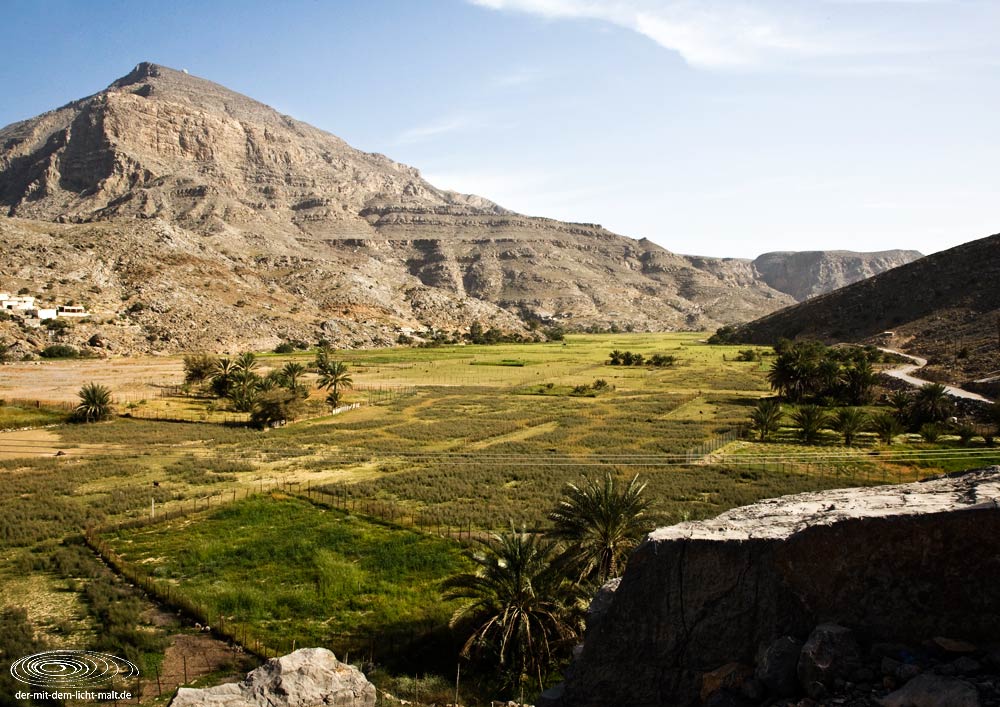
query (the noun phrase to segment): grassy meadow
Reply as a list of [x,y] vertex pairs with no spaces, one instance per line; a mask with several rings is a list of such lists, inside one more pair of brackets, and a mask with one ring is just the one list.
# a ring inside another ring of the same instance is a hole
[[[331,417],[314,390],[306,419],[263,432],[231,425],[219,403],[178,393],[183,379],[180,357],[161,362],[160,394],[118,405],[131,416],[91,425],[64,424],[65,409],[0,406],[0,429],[45,426],[47,453],[18,446],[0,431],[0,447],[22,456],[0,458],[0,605],[26,612],[13,618],[40,646],[87,647],[100,641],[98,601],[85,592],[94,572],[54,557],[80,552],[83,528],[99,527],[101,537],[133,572],[225,621],[246,646],[257,642],[275,650],[318,643],[353,651],[390,664],[415,640],[439,647],[450,641],[445,626],[452,609],[437,595],[440,580],[469,566],[460,544],[432,534],[481,534],[513,524],[542,528],[566,484],[609,471],[622,479],[640,474],[654,503],[649,526],[705,517],[766,497],[809,490],[907,480],[935,472],[1000,462],[996,450],[943,443],[930,446],[911,441],[887,451],[868,439],[848,450],[832,441],[807,448],[785,433],[768,445],[737,438],[756,399],[770,392],[765,377],[769,361],[736,361],[737,347],[707,345],[697,333],[569,335],[564,342],[337,352],[350,367],[355,386],[344,397],[363,406]],[[675,365],[662,367],[606,365],[613,349],[677,357]],[[263,371],[293,361],[309,364],[312,353],[260,356]],[[399,653],[375,645],[372,636],[392,636]],[[130,390],[128,361],[121,361],[122,390]],[[134,596],[146,606],[145,617],[156,609],[148,598]],[[150,420],[156,416],[190,419],[188,423]],[[164,632],[150,619],[147,633]],[[45,377],[47,362],[32,372]]]

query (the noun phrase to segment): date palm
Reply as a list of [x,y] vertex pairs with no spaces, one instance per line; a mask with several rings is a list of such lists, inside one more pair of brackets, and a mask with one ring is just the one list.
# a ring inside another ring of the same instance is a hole
[[234,368],[238,371],[242,371],[248,373],[252,372],[256,369],[258,364],[256,355],[251,352],[245,352],[238,355],[234,363]]
[[470,632],[461,650],[464,656],[487,654],[499,665],[513,687],[528,676],[536,678],[541,690],[544,672],[554,663],[560,648],[570,644],[578,635],[570,619],[570,606],[574,598],[571,587],[553,565],[555,548],[552,542],[540,536],[516,531],[512,526],[509,532],[493,535],[489,540],[481,540],[481,550],[473,558],[478,567],[476,572],[456,575],[443,582],[443,594],[446,599],[468,599],[453,615],[450,624],[455,629],[464,628]]
[[211,380],[211,387],[214,393],[220,397],[227,397],[229,393],[232,381],[231,379],[236,369],[234,361],[227,357],[221,357],[215,363],[214,374]]
[[779,400],[775,398],[763,398],[758,400],[754,409],[750,414],[751,426],[759,435],[759,441],[766,442],[770,436],[779,429],[782,415],[782,409]]
[[296,393],[300,392],[301,385],[299,380],[306,371],[305,366],[299,363],[293,362],[288,362],[279,370],[278,377],[284,387],[291,392]]
[[829,419],[825,410],[819,406],[813,405],[802,405],[792,414],[792,418],[796,426],[799,427],[799,435],[801,440],[806,444],[815,444],[819,439],[820,431],[829,424]]
[[929,422],[942,422],[954,413],[954,403],[948,394],[946,386],[939,383],[925,383],[917,392],[911,408],[913,417],[916,423]]
[[75,418],[83,422],[96,422],[109,418],[112,413],[112,397],[110,389],[102,385],[94,383],[88,383],[83,386],[78,393],[80,402],[75,409]]
[[856,435],[864,429],[868,423],[868,416],[864,411],[859,408],[853,407],[838,410],[833,421],[833,429],[843,434],[845,446],[852,446]]
[[328,390],[327,403],[335,408],[340,404],[340,392],[342,388],[353,388],[353,381],[346,363],[335,361],[329,361],[320,369],[317,387]]
[[882,412],[873,416],[870,423],[871,430],[876,433],[883,444],[891,445],[894,438],[903,431],[902,425],[898,419],[894,414],[887,412]]
[[652,503],[642,495],[646,484],[640,483],[637,475],[621,488],[609,471],[602,480],[585,478],[582,485],[568,484],[563,497],[549,517],[554,523],[552,536],[567,543],[566,556],[577,571],[581,579],[592,578],[601,584],[619,574],[629,553],[638,543],[648,529],[644,515]]

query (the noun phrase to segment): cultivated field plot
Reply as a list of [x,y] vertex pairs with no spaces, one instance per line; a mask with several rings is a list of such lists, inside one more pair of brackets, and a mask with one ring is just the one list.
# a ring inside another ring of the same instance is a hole
[[222,623],[246,645],[271,654],[291,651],[293,646],[321,645],[333,647],[341,655],[351,650],[368,652],[376,641],[376,655],[394,655],[406,647],[429,640],[445,626],[455,606],[440,599],[440,578],[470,569],[459,545],[447,540],[387,526],[278,494],[252,497],[209,512],[146,527],[105,534],[114,553],[151,576],[163,597],[173,588],[217,626]]

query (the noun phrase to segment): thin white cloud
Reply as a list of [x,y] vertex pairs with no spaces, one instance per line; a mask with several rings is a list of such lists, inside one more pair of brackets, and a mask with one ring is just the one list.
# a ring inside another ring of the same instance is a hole
[[449,134],[469,129],[475,125],[477,121],[466,115],[456,115],[412,127],[403,131],[396,136],[395,144],[411,144],[421,142]]
[[718,69],[747,67],[763,63],[769,54],[781,52],[813,55],[836,51],[828,40],[789,13],[783,13],[781,17],[770,15],[753,6],[737,0],[711,3],[688,0],[467,0],[472,4],[491,9],[523,12],[551,19],[591,19],[610,23],[639,33],[668,49],[678,52],[686,62],[695,67]]
[[911,36],[894,26],[886,27],[868,23],[845,24],[831,21],[828,12],[838,5],[894,5],[901,8],[905,5],[952,5],[957,0],[825,0],[821,2],[797,2],[782,0],[764,3],[747,0],[466,0],[471,4],[498,11],[522,12],[551,20],[566,19],[593,20],[631,30],[678,54],[692,67],[714,70],[737,70],[782,65],[800,69],[823,58],[865,57],[927,53],[926,36]]

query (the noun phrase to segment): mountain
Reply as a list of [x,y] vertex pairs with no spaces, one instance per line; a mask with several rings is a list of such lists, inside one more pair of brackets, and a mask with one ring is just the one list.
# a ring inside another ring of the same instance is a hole
[[737,328],[735,334],[737,340],[754,343],[772,343],[779,338],[816,338],[830,343],[842,341],[886,343],[929,359],[927,372],[932,376],[972,380],[997,371],[1000,367],[1000,290],[1000,238],[997,234],[928,256],[835,291],[781,310]]
[[[441,190],[426,182],[414,168],[351,147],[342,140],[207,80],[144,62],[99,93],[0,131],[0,244],[7,256],[0,265],[0,290],[26,290],[53,305],[69,299],[89,306],[98,316],[62,335],[78,343],[95,335],[124,352],[142,350],[265,348],[289,338],[357,346],[391,344],[403,330],[464,329],[477,320],[487,327],[525,333],[528,321],[577,328],[616,326],[641,330],[702,329],[744,321],[792,303],[794,299],[763,281],[751,261],[680,256],[650,242],[616,235],[597,225],[561,222],[514,213],[484,198]],[[19,338],[17,327],[8,326],[0,335]]]
[[830,251],[772,252],[761,255],[752,262],[761,280],[774,289],[790,295],[800,302],[815,296],[829,292],[915,260],[923,256],[920,252],[911,250],[894,250],[863,253],[836,250]]

